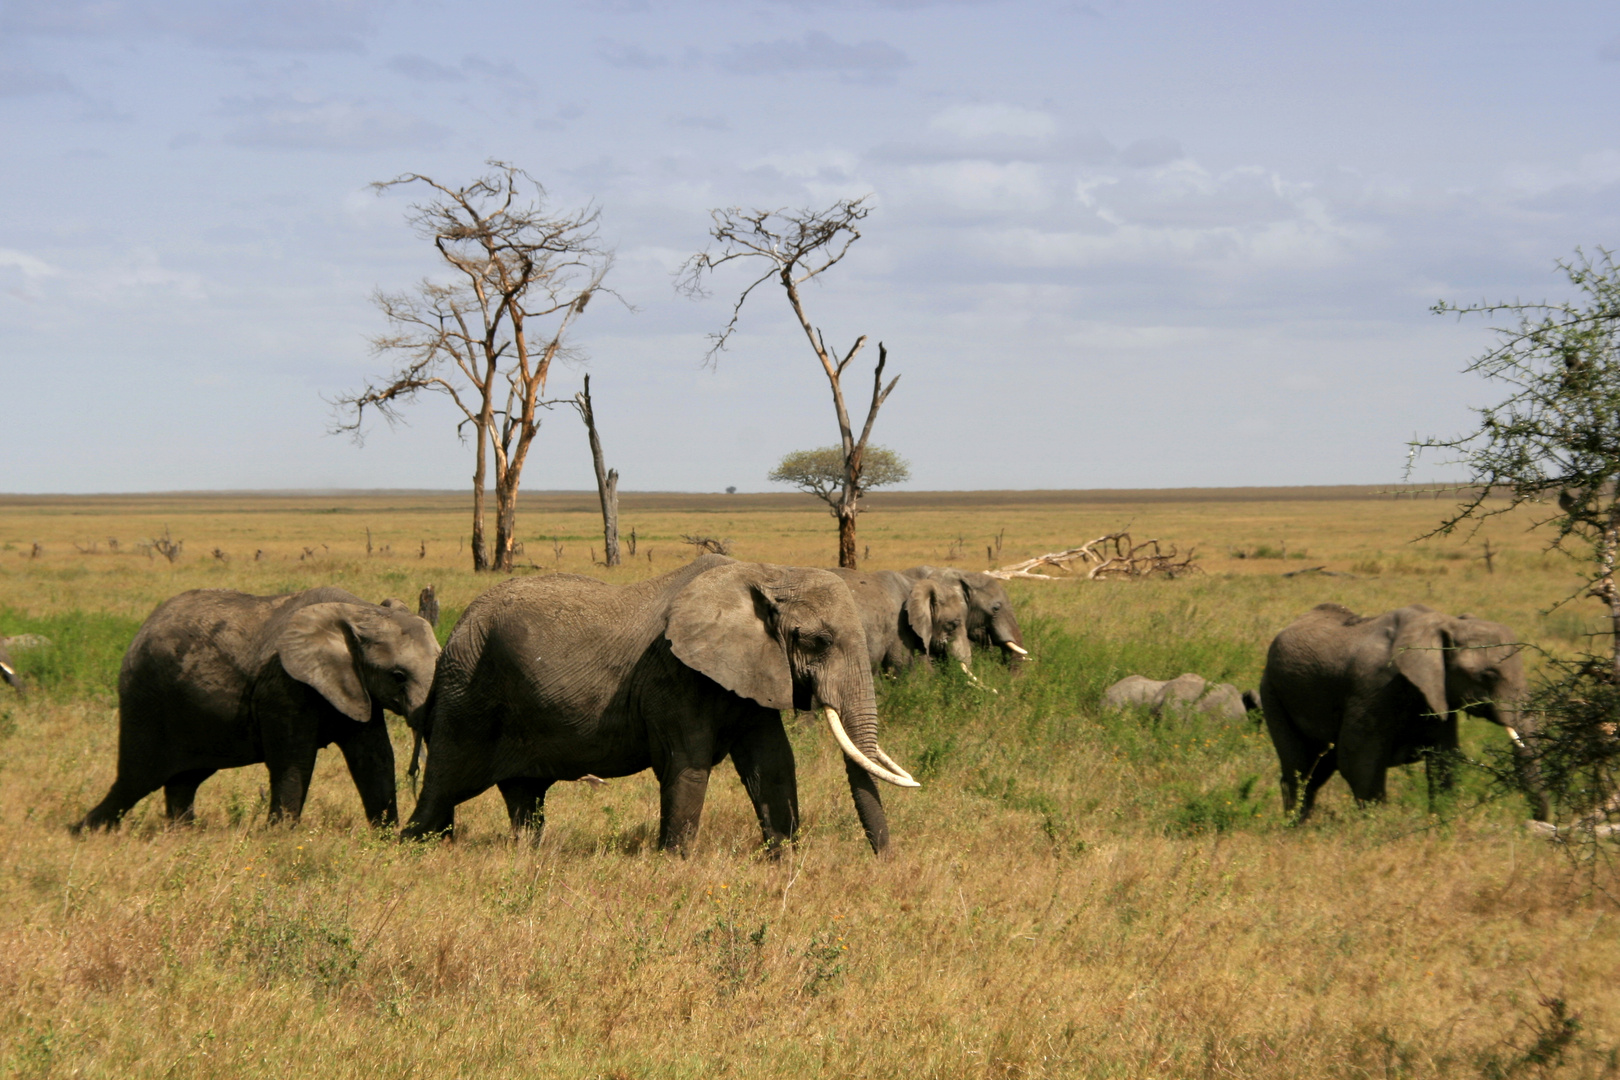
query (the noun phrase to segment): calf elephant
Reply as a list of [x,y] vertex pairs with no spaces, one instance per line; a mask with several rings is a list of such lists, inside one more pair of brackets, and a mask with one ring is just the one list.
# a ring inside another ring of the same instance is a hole
[[958,589],[967,603],[967,631],[972,643],[986,649],[999,647],[1010,662],[1015,662],[1028,655],[1023,643],[1020,627],[1003,581],[988,574],[927,566],[916,566],[903,571],[910,578],[935,580]]
[[860,571],[839,568],[830,571],[844,580],[859,612],[873,670],[908,668],[916,655],[949,657],[966,666],[972,662],[968,633],[966,599],[960,588],[936,579],[914,579],[894,571]]
[[[1279,759],[1284,811],[1308,818],[1318,789],[1337,771],[1344,776],[1359,803],[1383,801],[1387,768],[1415,761],[1427,751],[1455,752],[1458,745],[1458,716],[1464,711],[1504,726],[1512,738],[1520,772],[1536,817],[1545,821],[1549,810],[1529,753],[1518,733],[1529,720],[1521,710],[1527,696],[1524,667],[1514,633],[1505,625],[1464,615],[1453,617],[1419,604],[1364,618],[1337,604],[1322,604],[1306,613],[1276,636],[1269,650],[1259,692],[1265,721]],[[1450,761],[1432,756],[1427,764],[1431,795],[1451,785]]]
[[909,788],[919,785],[879,747],[873,682],[860,618],[844,582],[828,571],[739,562],[707,554],[677,571],[632,585],[610,585],[587,577],[559,574],[506,581],[478,597],[460,618],[440,658],[424,733],[429,751],[421,795],[403,835],[418,838],[450,831],[456,805],[496,785],[505,800],[514,830],[542,826],[545,793],[558,780],[622,776],[653,768],[661,790],[660,848],[686,852],[695,838],[711,769],[729,754],[753,803],[767,848],[777,852],[799,826],[795,764],[780,711],[821,707],[841,748],[857,811],[871,846],[881,855],[889,844],[886,818],[873,778]]
[[369,820],[376,826],[397,821],[393,751],[381,712],[386,708],[419,723],[429,695],[438,645],[427,622],[399,607],[370,604],[338,588],[327,587],[267,598],[226,590],[193,590],[166,601],[142,624],[123,661],[119,678],[119,747],[116,779],[107,795],[73,829],[114,826],[142,797],[163,786],[170,820],[190,820],[197,786],[218,770],[264,762],[270,774],[270,817],[300,816],[318,749],[335,742],[343,752]]

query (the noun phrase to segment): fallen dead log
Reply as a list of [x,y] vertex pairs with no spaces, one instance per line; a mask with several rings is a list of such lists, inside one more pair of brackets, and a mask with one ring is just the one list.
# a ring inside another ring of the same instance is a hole
[[[1156,574],[1173,578],[1203,571],[1193,560],[1194,549],[1182,555],[1174,544],[1164,551],[1158,538],[1135,543],[1128,532],[1119,532],[1099,537],[1080,546],[1046,554],[988,571],[989,576],[1005,580],[1017,578],[1050,581],[1079,575],[1083,569],[1086,580],[1148,577]],[[1056,570],[1062,574],[1035,573],[1042,568]]]

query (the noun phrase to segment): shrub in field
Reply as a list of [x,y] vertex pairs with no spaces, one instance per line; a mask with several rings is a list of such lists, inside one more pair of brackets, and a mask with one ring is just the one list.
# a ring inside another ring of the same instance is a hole
[[1414,441],[1411,451],[1438,450],[1469,470],[1471,484],[1462,503],[1428,535],[1445,535],[1530,503],[1547,509],[1538,524],[1552,530],[1550,545],[1584,564],[1582,586],[1556,603],[1589,596],[1604,603],[1609,621],[1607,654],[1590,653],[1573,661],[1555,659],[1531,706],[1552,720],[1532,742],[1556,806],[1577,813],[1620,813],[1620,624],[1620,583],[1615,576],[1620,554],[1620,443],[1613,438],[1620,425],[1620,269],[1610,252],[1600,248],[1595,259],[1582,252],[1559,264],[1575,294],[1562,302],[1486,304],[1462,307],[1440,302],[1435,312],[1507,317],[1496,344],[1468,365],[1467,370],[1511,388],[1502,402],[1478,409],[1479,425],[1460,436]]

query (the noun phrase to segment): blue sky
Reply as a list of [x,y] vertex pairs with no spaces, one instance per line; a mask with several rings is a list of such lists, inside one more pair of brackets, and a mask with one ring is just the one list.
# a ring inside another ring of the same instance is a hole
[[[831,343],[881,338],[901,379],[874,436],[911,459],[916,489],[1381,483],[1399,479],[1409,437],[1457,432],[1495,391],[1458,371],[1489,340],[1483,325],[1429,315],[1434,301],[1561,296],[1553,260],[1620,237],[1620,10],[1612,3],[1331,4],[828,2],[534,4],[195,0],[0,0],[0,377],[0,490],[19,492],[465,486],[472,464],[443,403],[423,402],[402,427],[372,426],[363,446],[331,434],[330,400],[380,370],[367,341],[386,327],[369,297],[435,272],[431,251],[404,223],[405,196],[371,194],[366,185],[407,171],[465,183],[493,156],[530,170],[560,209],[594,202],[618,259],[610,282],[634,309],[593,304],[572,340],[589,360],[557,371],[550,392],[566,397],[589,370],[607,452],[626,490],[759,490],[781,454],[836,438],[825,382],[779,295],[759,293],[716,369],[702,367],[706,336],[726,321],[726,278],[706,303],[676,295],[671,272],[705,242],[710,207],[808,207],[870,192],[877,207],[852,255],[806,298]],[[528,489],[591,487],[584,433],[571,411],[549,417],[524,476]]]

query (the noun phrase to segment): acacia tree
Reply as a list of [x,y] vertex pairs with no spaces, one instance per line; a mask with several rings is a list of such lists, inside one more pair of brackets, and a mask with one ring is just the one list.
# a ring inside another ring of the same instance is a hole
[[822,332],[813,325],[804,308],[801,287],[840,262],[860,235],[859,226],[872,210],[864,198],[840,200],[824,210],[747,211],[736,208],[711,210],[713,247],[688,259],[677,278],[677,288],[694,297],[706,295],[704,279],[726,263],[747,260],[765,263],[764,271],[741,291],[725,327],[710,338],[712,345],[706,359],[713,363],[735,332],[744,303],[762,283],[778,281],[829,382],[840,432],[843,475],[834,498],[827,498],[839,525],[839,566],[856,568],[856,518],[860,510],[868,442],[878,411],[898,382],[898,375],[883,385],[886,350],[880,341],[870,404],[859,436],[853,430],[840,379],[868,339],[862,334],[841,358],[827,346]]
[[[795,451],[786,455],[768,476],[769,481],[790,484],[825,501],[836,517],[847,477],[845,456],[841,447],[829,446],[811,450]],[[881,486],[904,482],[910,478],[908,463],[891,449],[874,445],[866,448],[862,460],[861,494]]]
[[[371,185],[379,194],[397,186],[422,185],[434,192],[424,202],[411,204],[406,217],[419,236],[432,242],[449,273],[447,282],[426,278],[409,291],[374,293],[374,300],[394,329],[371,340],[374,354],[396,361],[394,371],[335,403],[346,416],[336,427],[360,437],[365,410],[372,407],[392,423],[398,419],[398,407],[423,391],[444,394],[461,413],[457,434],[474,439],[472,551],[474,570],[511,570],[516,526],[516,500],[524,464],[540,423],[538,414],[552,362],[566,351],[566,335],[602,284],[613,260],[596,236],[599,212],[593,206],[559,214],[548,210],[544,188],[521,168],[491,158],[489,174],[456,188],[413,173]],[[485,490],[492,464],[496,507],[496,527],[493,559],[485,541]]]
[[1465,368],[1510,389],[1499,404],[1477,409],[1480,424],[1462,436],[1412,442],[1412,455],[1437,450],[1470,471],[1469,494],[1430,535],[1445,534],[1529,504],[1545,509],[1531,527],[1551,530],[1550,546],[1584,564],[1583,585],[1558,603],[1588,597],[1603,602],[1609,624],[1606,653],[1590,652],[1574,659],[1548,658],[1547,677],[1533,704],[1546,718],[1533,748],[1549,793],[1566,806],[1586,810],[1613,800],[1620,749],[1614,734],[1620,715],[1620,588],[1615,581],[1620,540],[1620,276],[1611,252],[1600,248],[1595,259],[1578,250],[1573,259],[1556,264],[1575,288],[1577,297],[1560,303],[1436,304],[1435,313],[1506,318],[1497,343]]

